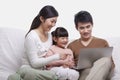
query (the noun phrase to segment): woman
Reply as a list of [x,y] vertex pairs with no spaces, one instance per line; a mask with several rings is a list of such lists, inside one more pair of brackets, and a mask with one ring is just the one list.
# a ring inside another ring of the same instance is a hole
[[57,80],[57,78],[54,72],[52,72],[45,70],[45,66],[51,62],[55,60],[64,59],[66,58],[66,55],[64,53],[52,55],[53,56],[47,57],[45,58],[43,54],[49,49],[52,44],[52,37],[50,33],[49,32],[53,26],[55,26],[57,20],[58,14],[58,13],[54,7],[49,5],[48,5],[46,6],[45,6],[41,9],[39,13],[34,19],[31,25],[31,27],[27,34],[26,33],[25,44],[25,54],[23,58],[23,64],[20,69],[16,72],[16,74],[9,76],[8,80]]

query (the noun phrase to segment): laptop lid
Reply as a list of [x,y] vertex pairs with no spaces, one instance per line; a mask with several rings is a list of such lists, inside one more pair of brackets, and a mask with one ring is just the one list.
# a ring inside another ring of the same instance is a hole
[[112,55],[113,47],[107,47],[103,48],[84,48],[80,49],[80,53],[78,58],[77,69],[82,69],[92,67],[93,63],[97,60],[103,57],[111,57]]

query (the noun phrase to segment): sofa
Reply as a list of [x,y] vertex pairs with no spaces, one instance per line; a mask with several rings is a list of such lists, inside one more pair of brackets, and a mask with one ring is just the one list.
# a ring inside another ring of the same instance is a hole
[[[4,27],[0,27],[0,80],[7,80],[7,77],[11,74],[15,73],[19,67],[20,67],[22,63],[21,62],[21,58],[24,52],[24,43],[25,35],[27,31],[28,30],[26,30],[19,28],[12,28]],[[120,65],[120,54],[119,56],[120,50],[120,37],[108,37],[106,38],[105,36],[105,39],[109,42],[110,46],[113,46],[114,47],[113,52],[112,54],[115,65],[115,68],[112,75],[111,76],[111,80],[120,80],[119,74],[120,76],[120,69],[119,71]]]

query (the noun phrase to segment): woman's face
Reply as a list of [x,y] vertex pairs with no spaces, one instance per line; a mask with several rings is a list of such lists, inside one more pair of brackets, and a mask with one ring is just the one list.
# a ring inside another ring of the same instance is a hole
[[89,22],[87,23],[83,23],[79,22],[78,25],[78,30],[80,34],[82,39],[85,40],[91,39],[90,38],[92,35],[92,29],[93,25]]
[[54,27],[57,21],[57,17],[51,17],[53,18],[48,18],[42,22],[42,25],[45,32],[49,32],[50,31],[52,27]]

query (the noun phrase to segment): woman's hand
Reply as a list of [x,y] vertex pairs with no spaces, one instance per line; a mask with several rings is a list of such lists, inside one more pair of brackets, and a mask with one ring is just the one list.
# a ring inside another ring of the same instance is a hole
[[62,53],[60,53],[60,59],[62,60],[66,59],[68,54]]

